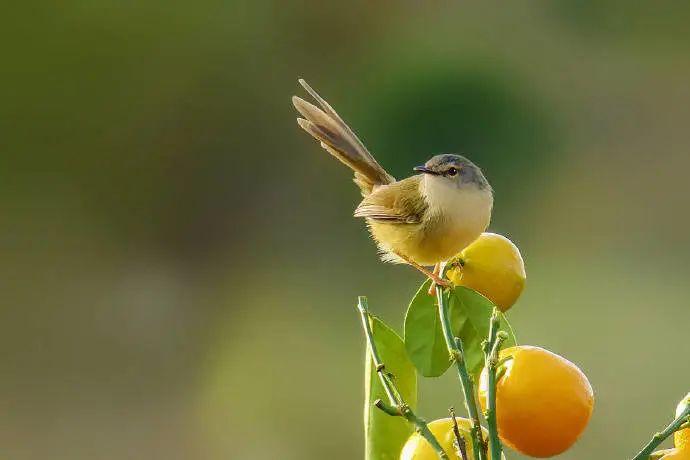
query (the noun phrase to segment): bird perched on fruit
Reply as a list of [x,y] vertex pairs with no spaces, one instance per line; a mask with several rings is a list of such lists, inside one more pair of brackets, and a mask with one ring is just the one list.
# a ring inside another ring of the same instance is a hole
[[[423,165],[413,168],[418,174],[398,181],[385,171],[354,133],[326,101],[317,94],[303,79],[300,83],[317,102],[320,108],[296,96],[292,100],[296,109],[305,118],[298,118],[298,125],[319,141],[324,149],[354,171],[354,181],[359,187],[364,198],[354,211],[354,216],[365,219],[384,261],[409,264],[426,274],[437,284],[447,286],[448,282],[437,276],[439,264],[460,252],[480,235],[489,225],[493,203],[493,191],[480,168],[463,156],[452,154],[435,155]],[[423,266],[435,266],[433,273]]]

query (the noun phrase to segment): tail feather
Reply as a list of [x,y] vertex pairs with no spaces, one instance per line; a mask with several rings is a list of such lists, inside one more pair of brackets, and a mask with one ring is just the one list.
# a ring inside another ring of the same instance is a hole
[[354,180],[364,195],[369,194],[376,185],[388,184],[396,180],[383,169],[349,127],[338,115],[329,104],[318,95],[304,80],[300,79],[300,83],[319,104],[320,108],[296,96],[292,98],[293,104],[297,110],[304,118],[298,118],[298,125],[321,143],[323,148],[355,172]]

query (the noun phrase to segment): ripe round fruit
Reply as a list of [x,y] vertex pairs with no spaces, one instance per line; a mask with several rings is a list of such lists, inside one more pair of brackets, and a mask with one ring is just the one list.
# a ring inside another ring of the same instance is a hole
[[514,304],[524,289],[526,274],[523,260],[519,250],[507,237],[493,233],[483,233],[450,262],[457,262],[456,266],[447,271],[448,278],[456,285],[466,286],[479,292],[498,306],[501,311],[505,312]]
[[[448,455],[450,460],[460,460],[454,445],[455,437],[452,418],[445,418],[433,421],[428,424],[429,429],[439,442],[441,446]],[[437,460],[438,456],[434,450],[426,440],[419,433],[414,433],[409,438],[403,448],[401,453],[400,460]],[[465,442],[468,460],[474,460],[471,436],[471,421],[465,418],[456,417],[459,431]],[[483,430],[485,440],[488,435],[486,429]]]
[[[674,444],[676,448],[683,449],[690,451],[690,428],[685,428],[685,429],[674,432]],[[690,392],[677,406],[675,416],[678,418],[690,403]]]
[[[593,391],[585,374],[575,365],[562,357],[542,348],[531,346],[517,346],[501,350],[499,358],[512,357],[503,364],[505,372],[497,383],[496,397],[497,424],[500,437],[505,444],[526,455],[543,458],[560,454],[572,446],[585,429],[591,416],[593,408]],[[479,398],[482,408],[486,411],[488,376],[485,368],[480,376],[479,391]]]

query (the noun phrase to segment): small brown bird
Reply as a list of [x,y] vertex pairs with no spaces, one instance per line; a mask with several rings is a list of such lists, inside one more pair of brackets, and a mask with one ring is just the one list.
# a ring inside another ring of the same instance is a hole
[[[410,264],[431,278],[435,283],[446,286],[448,282],[437,275],[440,263],[456,255],[478,237],[487,227],[490,221],[493,202],[493,191],[479,167],[463,156],[452,154],[435,155],[423,165],[413,168],[418,174],[398,181],[384,170],[348,126],[325,100],[318,95],[303,79],[298,81],[318,103],[321,108],[293,95],[293,105],[304,118],[297,118],[299,126],[320,142],[324,149],[354,171],[354,181],[359,187],[364,198],[355,210],[354,215],[365,219],[384,261]],[[433,273],[424,265],[435,266]]]

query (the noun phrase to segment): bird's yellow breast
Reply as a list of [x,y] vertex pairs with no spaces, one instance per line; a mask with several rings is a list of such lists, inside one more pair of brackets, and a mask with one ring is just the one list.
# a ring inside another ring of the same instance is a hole
[[463,226],[456,226],[447,222],[440,222],[433,224],[393,224],[381,223],[372,221],[369,224],[372,235],[384,253],[384,259],[391,261],[396,261],[394,255],[402,255],[410,258],[421,265],[431,265],[449,259],[461,251],[481,234],[485,227],[470,228]]
[[369,220],[370,231],[383,253],[383,260],[401,262],[396,256],[403,255],[422,265],[432,265],[450,259],[472,242],[487,228],[490,220],[493,198],[490,190],[469,189],[463,190],[446,190],[442,184],[438,187],[425,187],[426,199],[429,205],[422,222],[413,224],[391,223]]

